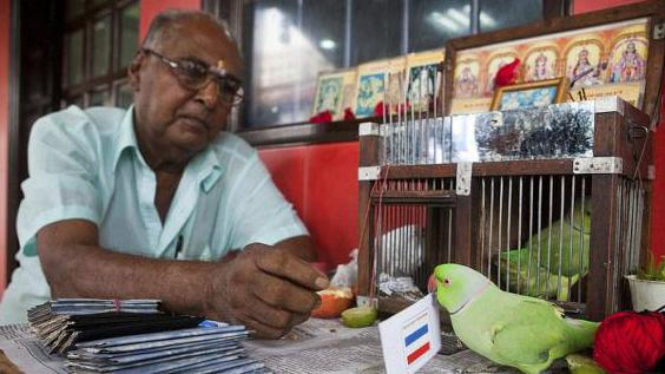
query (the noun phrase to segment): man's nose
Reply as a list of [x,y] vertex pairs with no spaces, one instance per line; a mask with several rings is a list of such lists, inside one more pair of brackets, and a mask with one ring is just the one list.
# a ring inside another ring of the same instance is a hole
[[219,86],[214,79],[208,79],[206,83],[197,91],[196,99],[206,106],[206,108],[210,109],[214,109],[220,102],[219,98],[220,92]]

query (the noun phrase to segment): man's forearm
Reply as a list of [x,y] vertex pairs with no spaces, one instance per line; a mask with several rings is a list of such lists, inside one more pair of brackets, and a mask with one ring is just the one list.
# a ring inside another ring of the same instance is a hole
[[54,252],[42,259],[44,271],[51,287],[53,297],[83,297],[106,298],[153,298],[162,300],[166,308],[171,311],[199,315],[204,313],[204,293],[202,289],[207,276],[216,267],[213,263],[190,261],[160,260],[113,252],[99,247],[84,245],[58,245],[48,249]]

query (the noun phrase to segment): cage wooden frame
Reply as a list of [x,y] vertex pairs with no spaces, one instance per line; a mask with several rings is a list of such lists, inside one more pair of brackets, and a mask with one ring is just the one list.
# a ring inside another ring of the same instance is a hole
[[[604,101],[611,103],[609,111],[596,106],[593,151],[595,157],[615,157],[623,160],[623,171],[613,174],[590,174],[592,199],[604,202],[592,204],[589,269],[586,285],[586,302],[580,310],[585,318],[598,321],[618,308],[625,308],[629,299],[625,282],[617,272],[622,254],[615,251],[620,241],[615,224],[619,218],[620,202],[616,194],[622,181],[641,179],[644,187],[644,209],[642,215],[640,258],[642,262],[646,259],[649,246],[651,185],[649,179],[649,166],[652,162],[650,120],[646,114],[615,97]],[[369,178],[359,178],[359,226],[362,231],[359,252],[359,295],[367,296],[373,293],[374,246],[373,218],[379,202],[426,203],[453,206],[455,210],[453,262],[477,268],[479,264],[478,211],[478,178],[484,177],[519,176],[569,176],[576,175],[574,159],[549,159],[477,163],[473,164],[471,194],[467,196],[457,195],[454,190],[393,192],[381,195],[380,184],[386,181],[393,181],[434,178],[455,178],[458,164],[420,165],[381,165],[382,138],[377,131],[361,131],[359,138],[360,152],[359,167],[379,167],[379,174]],[[388,312],[397,312],[409,304],[405,301],[387,297],[379,297],[379,309]],[[432,235],[428,232],[425,252],[432,251]],[[637,128],[648,132],[647,136],[634,136]],[[378,129],[378,123],[366,126]],[[613,285],[620,284],[618,291]],[[435,264],[427,264],[432,269]]]

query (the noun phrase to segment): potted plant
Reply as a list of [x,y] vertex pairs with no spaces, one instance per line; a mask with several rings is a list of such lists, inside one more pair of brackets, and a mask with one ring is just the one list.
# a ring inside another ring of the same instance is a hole
[[644,310],[655,311],[665,305],[665,256],[661,257],[660,265],[657,266],[652,255],[645,269],[638,271],[637,275],[628,275],[626,277],[629,282],[633,307],[634,310],[639,312]]

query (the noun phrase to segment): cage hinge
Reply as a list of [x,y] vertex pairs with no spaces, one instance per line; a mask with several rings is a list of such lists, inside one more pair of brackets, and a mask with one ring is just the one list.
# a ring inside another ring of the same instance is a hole
[[590,157],[588,158],[575,158],[573,164],[573,170],[574,174],[619,174],[623,173],[623,159],[618,157]]
[[358,177],[359,181],[365,181],[378,180],[380,175],[381,170],[381,166],[367,166],[363,167],[359,167],[358,173]]
[[378,299],[374,297],[365,296],[361,295],[357,295],[356,298],[356,302],[358,307],[366,306],[371,307],[378,308]]
[[471,191],[472,169],[473,162],[458,162],[456,170],[456,194],[460,196],[469,196]]
[[653,28],[652,38],[653,40],[657,40],[664,39],[665,37],[665,22],[663,23],[655,24]]
[[378,136],[379,134],[379,126],[377,123],[371,122],[364,122],[359,125],[359,136],[373,136],[371,135]]

